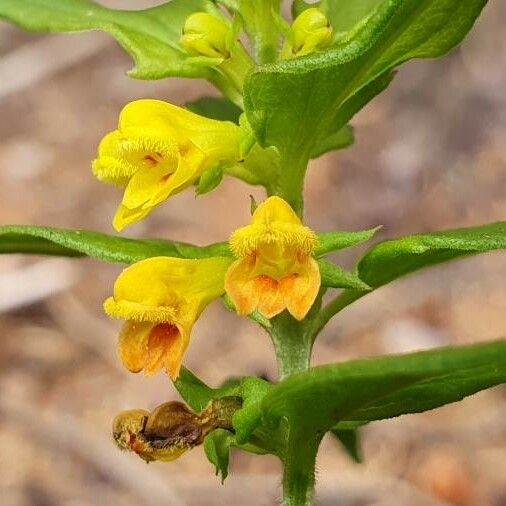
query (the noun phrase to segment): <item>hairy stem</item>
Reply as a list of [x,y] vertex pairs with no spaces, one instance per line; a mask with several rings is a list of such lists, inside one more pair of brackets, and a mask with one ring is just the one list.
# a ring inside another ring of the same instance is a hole
[[306,434],[302,437],[297,434],[290,434],[288,438],[286,453],[283,459],[284,470],[283,473],[283,506],[311,506],[313,502],[315,479],[315,467],[316,457],[321,437],[315,434],[314,437],[308,438]]
[[272,339],[278,364],[279,375],[281,380],[295,373],[308,370],[310,366],[312,343],[308,340],[302,323],[296,320],[286,312],[285,312],[271,320],[271,326],[268,330]]
[[303,150],[287,153],[281,157],[281,165],[278,183],[278,195],[288,202],[297,214],[302,218],[304,203],[303,197],[304,189],[304,184],[309,158],[303,154]]

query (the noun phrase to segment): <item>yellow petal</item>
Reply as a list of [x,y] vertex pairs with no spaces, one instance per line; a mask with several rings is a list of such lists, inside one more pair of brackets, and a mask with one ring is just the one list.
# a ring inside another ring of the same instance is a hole
[[259,205],[254,212],[252,218],[252,224],[260,224],[267,225],[276,222],[281,222],[290,223],[294,225],[302,225],[301,221],[288,203],[283,199],[277,196],[271,196]]
[[276,244],[297,254],[311,255],[318,244],[318,238],[312,230],[304,226],[294,211],[282,198],[270,197],[257,208],[253,215],[251,224],[235,231],[230,240],[231,247],[236,257],[244,257],[256,253],[258,249],[265,245]]
[[98,156],[92,163],[92,170],[95,176],[101,181],[123,187],[127,184],[129,179],[139,168],[133,165],[126,159],[122,155],[121,143],[122,139],[121,133],[117,130],[106,135],[100,143],[98,150]]
[[239,159],[240,142],[239,127],[232,122],[213,120],[188,111],[188,110],[160,100],[143,99],[132,102],[126,105],[120,115],[119,130],[140,129],[150,129],[172,138],[178,142],[183,142],[190,140],[200,149],[210,156],[214,162],[218,159]]
[[144,371],[147,376],[151,376],[157,373],[162,369],[165,369],[174,381],[178,376],[183,357],[184,351],[186,348],[184,340],[189,341],[189,334],[183,335],[179,328],[175,325],[166,323],[157,325],[152,329],[148,338],[146,360],[144,367]]
[[173,380],[177,379],[185,352],[188,346],[191,327],[187,329],[181,329],[170,323],[154,324],[147,322],[137,322],[127,321],[124,325],[119,337],[119,356],[124,366],[131,372],[137,373],[143,370],[146,376],[152,376],[164,368]]
[[281,313],[286,307],[286,303],[284,299],[284,295],[280,287],[280,282],[267,276],[258,276],[255,280],[255,288],[260,295],[259,297],[258,310],[262,315],[269,319]]
[[120,204],[116,212],[112,222],[113,226],[116,231],[121,232],[124,228],[141,220],[145,217],[151,213],[154,208],[144,208],[129,209],[124,206]]
[[126,321],[120,333],[118,350],[120,358],[124,366],[131,372],[137,373],[143,370],[147,356],[147,344],[150,333],[154,325],[148,322],[136,322]]
[[281,283],[268,275],[256,274],[255,258],[248,258],[238,260],[232,264],[227,273],[225,280],[225,288],[228,294],[231,298],[238,314],[243,315],[248,315],[257,310],[267,318],[271,318],[282,312],[286,307],[285,295],[281,289]]
[[226,271],[232,260],[224,257],[191,260],[166,257],[154,257],[139,262],[129,267],[122,272],[115,283],[114,296],[107,299],[104,304],[104,309],[108,315],[127,321],[120,336],[120,357],[127,368],[135,373],[143,369],[148,376],[154,374],[163,368],[168,372],[172,379],[177,378],[184,355],[188,347],[193,325],[207,305],[224,293],[224,279]]
[[255,278],[253,273],[254,269],[254,259],[247,258],[237,260],[231,265],[226,274],[225,281],[225,287],[226,291],[231,298],[238,314],[243,315],[248,315],[255,311],[258,305],[260,294],[256,289],[255,282]]
[[293,317],[301,321],[306,316],[313,304],[317,296],[321,283],[321,278],[318,264],[314,258],[308,258],[301,263],[297,273],[281,280],[280,287],[283,297],[286,302],[286,307]]

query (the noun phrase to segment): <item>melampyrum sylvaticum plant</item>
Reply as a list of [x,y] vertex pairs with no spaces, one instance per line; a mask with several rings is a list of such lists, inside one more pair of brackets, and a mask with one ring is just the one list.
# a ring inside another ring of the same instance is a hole
[[[228,471],[229,449],[277,456],[283,464],[283,504],[306,505],[313,501],[315,457],[324,434],[332,432],[353,457],[358,458],[358,428],[373,421],[431,409],[506,381],[506,341],[310,367],[311,350],[324,325],[348,305],[384,285],[416,270],[458,258],[506,247],[506,222],[387,240],[371,246],[350,272],[325,258],[331,253],[372,240],[376,230],[316,232],[303,218],[303,188],[310,160],[353,143],[353,128],[348,124],[355,114],[390,84],[398,67],[407,60],[442,56],[456,46],[471,28],[487,0],[324,0],[310,5],[301,0],[294,0],[290,20],[281,14],[281,0],[173,0],[148,10],[111,10],[89,0],[0,0],[0,17],[31,31],[72,32],[98,29],[111,33],[136,61],[129,76],[140,79],[178,77],[207,79],[224,95],[220,98],[202,98],[183,107],[159,100],[137,100],[124,106],[115,129],[104,135],[91,166],[99,181],[118,186],[118,208],[111,222],[118,232],[156,212],[173,195],[194,189],[200,196],[217,188],[225,176],[265,188],[265,201],[253,202],[251,221],[232,233],[227,240],[202,247],[163,239],[130,239],[88,231],[29,226],[5,226],[0,229],[1,251],[91,257],[104,261],[129,265],[119,276],[103,308],[110,317],[124,321],[119,337],[119,358],[129,372],[169,375],[186,404],[171,400],[151,411],[136,409],[118,414],[113,424],[113,438],[119,447],[136,453],[145,460],[174,460],[200,444],[224,480]],[[256,377],[237,378],[212,389],[183,366],[195,322],[205,318],[205,308],[218,300],[240,317],[252,319],[271,337],[279,368],[279,380],[272,383]],[[245,192],[244,206],[251,205]],[[112,127],[96,127],[104,132]]]

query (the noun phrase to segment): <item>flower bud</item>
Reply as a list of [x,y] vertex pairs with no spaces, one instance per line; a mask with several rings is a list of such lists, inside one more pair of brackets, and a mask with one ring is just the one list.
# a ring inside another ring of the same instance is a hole
[[305,10],[296,18],[291,27],[292,37],[291,51],[293,56],[303,56],[322,49],[329,45],[332,39],[332,29],[326,16],[322,11],[316,8],[310,8]]
[[214,15],[203,12],[198,12],[189,16],[186,20],[183,30],[183,34],[180,40],[181,45],[192,55],[226,59],[230,57],[229,44],[231,33],[231,28],[225,21]]

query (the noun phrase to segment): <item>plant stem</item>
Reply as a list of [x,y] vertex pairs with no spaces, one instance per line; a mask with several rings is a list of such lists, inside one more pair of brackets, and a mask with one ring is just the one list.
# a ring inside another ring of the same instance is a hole
[[286,312],[285,312],[271,320],[271,326],[268,330],[272,339],[278,364],[279,375],[281,380],[295,373],[305,371],[309,369],[311,356],[312,344],[307,338],[303,324],[299,322]]
[[301,437],[297,434],[289,435],[286,453],[283,460],[284,469],[283,476],[283,506],[311,506],[313,502],[315,479],[315,467],[316,457],[321,437],[315,434],[313,438],[307,438],[307,432],[303,437],[301,432]]
[[302,217],[304,204],[303,203],[304,182],[309,159],[309,157],[305,156],[302,150],[295,150],[290,153],[286,153],[281,156],[281,165],[278,183],[278,194],[290,204],[299,217]]

